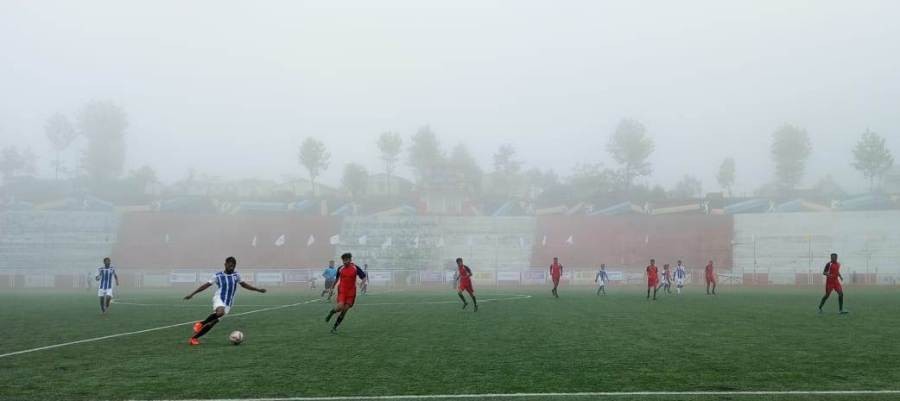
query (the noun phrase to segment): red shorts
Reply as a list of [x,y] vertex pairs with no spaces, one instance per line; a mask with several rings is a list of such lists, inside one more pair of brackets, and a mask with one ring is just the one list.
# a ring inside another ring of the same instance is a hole
[[552,276],[552,281],[554,285],[558,285],[560,281],[561,276]]
[[648,287],[657,287],[659,283],[659,280],[657,279],[648,279]]
[[351,308],[355,303],[356,293],[355,291],[350,292],[348,291],[339,291],[337,295],[337,304],[343,304]]
[[460,292],[465,291],[471,294],[474,293],[474,289],[472,283],[473,282],[469,279],[470,280],[460,280],[459,284],[458,289]]
[[716,281],[715,275],[706,275],[706,279],[707,283],[715,283]]
[[826,280],[826,295],[828,295],[833,291],[837,291],[842,294],[842,286],[840,282],[841,281],[836,280],[832,281],[833,280]]

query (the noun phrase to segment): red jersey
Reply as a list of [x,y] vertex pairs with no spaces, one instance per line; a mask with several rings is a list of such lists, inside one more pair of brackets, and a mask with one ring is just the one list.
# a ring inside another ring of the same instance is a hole
[[458,266],[458,275],[459,279],[461,282],[466,281],[470,281],[471,279],[472,274],[470,268],[465,265],[461,265],[463,266]]
[[561,275],[563,266],[561,264],[557,263],[553,263],[550,267],[550,272],[552,276],[556,277],[560,277]]
[[646,269],[647,275],[649,280],[654,281],[658,280],[658,270],[657,266],[653,265],[649,265]]
[[707,264],[705,268],[706,275],[708,275],[708,276],[713,274],[713,265],[711,264]]
[[342,266],[338,269],[337,276],[339,281],[338,290],[339,294],[351,295],[356,293],[356,278],[364,279],[366,277],[364,272],[354,264],[352,262]]
[[826,272],[827,280],[833,282],[839,281],[840,270],[841,266],[839,262],[829,262],[826,266]]

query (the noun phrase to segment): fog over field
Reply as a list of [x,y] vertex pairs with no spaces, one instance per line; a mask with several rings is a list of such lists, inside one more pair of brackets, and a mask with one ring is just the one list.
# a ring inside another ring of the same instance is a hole
[[[773,133],[787,123],[807,132],[812,149],[798,187],[810,187],[829,175],[848,192],[865,191],[868,181],[853,167],[853,146],[867,129],[881,135],[894,155],[900,153],[900,24],[900,3],[893,1],[639,1],[401,1],[281,2],[159,1],[6,1],[0,7],[0,147],[30,148],[36,157],[36,175],[54,176],[54,152],[44,131],[49,118],[59,112],[77,125],[79,113],[92,101],[111,102],[126,113],[124,171],[150,166],[163,183],[172,183],[193,171],[218,177],[282,179],[307,176],[297,160],[298,148],[307,136],[322,141],[331,153],[331,165],[319,177],[322,183],[339,186],[344,163],[355,162],[374,172],[383,169],[375,141],[383,131],[397,132],[407,142],[422,126],[429,126],[446,152],[463,142],[484,170],[491,170],[497,148],[511,143],[523,168],[552,169],[561,176],[569,176],[578,163],[603,163],[604,168],[618,166],[607,151],[608,139],[624,118],[640,122],[655,144],[650,173],[636,182],[670,188],[686,174],[699,178],[705,191],[719,191],[716,175],[723,158],[734,157],[737,166],[734,193],[750,194],[776,177],[771,151]],[[76,167],[86,141],[79,137],[65,157]],[[397,165],[397,175],[414,178],[405,155]]]

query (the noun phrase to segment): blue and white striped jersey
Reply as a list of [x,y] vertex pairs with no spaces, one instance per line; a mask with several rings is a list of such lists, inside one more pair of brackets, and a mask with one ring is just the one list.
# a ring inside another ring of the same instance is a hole
[[685,266],[681,265],[678,265],[675,270],[675,271],[674,275],[676,279],[684,279],[686,276],[686,271]]
[[111,266],[109,267],[102,267],[98,268],[98,275],[100,283],[99,288],[105,290],[112,289],[113,285],[115,273],[115,268]]
[[238,286],[242,281],[239,274],[237,273],[228,274],[224,272],[217,272],[208,282],[211,284],[216,284],[218,288],[216,295],[225,305],[232,306],[232,305]]

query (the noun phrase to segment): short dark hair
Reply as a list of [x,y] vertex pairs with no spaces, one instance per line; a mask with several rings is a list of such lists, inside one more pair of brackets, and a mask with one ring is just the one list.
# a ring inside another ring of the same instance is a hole
[[456,258],[455,262],[456,261],[458,263],[463,261],[463,259],[461,258]]
[[352,258],[352,254],[348,252],[343,254],[342,253],[341,258],[343,260],[351,260]]
[[230,256],[226,258],[226,263],[236,264],[236,258],[232,256]]
[[836,253],[832,253],[831,256],[833,258],[837,258],[838,256],[838,254]]

